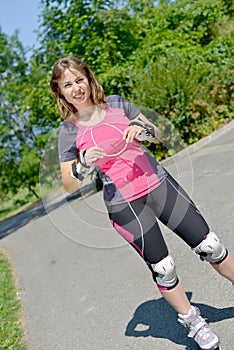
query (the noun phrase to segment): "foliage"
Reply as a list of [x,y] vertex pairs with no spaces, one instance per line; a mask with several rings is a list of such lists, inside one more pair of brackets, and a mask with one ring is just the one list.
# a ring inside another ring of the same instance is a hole
[[0,137],[1,149],[0,168],[1,172],[0,193],[7,193],[10,191],[15,192],[20,186],[20,179],[18,169],[21,148],[26,140],[25,137],[25,126],[27,129],[27,123],[25,122],[26,116],[20,113],[20,109],[22,101],[21,90],[21,85],[24,82],[27,68],[24,49],[18,39],[18,34],[16,33],[9,39],[4,33],[0,32],[0,56],[1,84],[0,111],[1,115],[0,124]]
[[[233,119],[233,87],[234,83],[233,64],[233,53],[234,32],[233,19],[227,16],[227,8],[223,1],[208,1],[204,2],[199,0],[193,3],[186,1],[178,1],[168,5],[162,5],[163,11],[156,11],[152,14],[152,18],[148,21],[146,30],[149,35],[145,37],[141,47],[136,50],[138,54],[132,57],[134,72],[134,90],[131,97],[135,102],[139,101],[164,115],[175,127],[186,144],[190,144],[208,134],[227,121]],[[148,55],[143,54],[147,50]]]
[[85,59],[103,84],[106,94],[119,94],[136,104],[158,124],[163,135],[162,145],[146,145],[160,159],[201,138],[225,123],[233,119],[234,69],[233,71],[234,41],[233,2],[228,0],[179,0],[171,1],[121,0],[40,0],[40,25],[38,29],[38,45],[29,59],[16,33],[10,37],[0,31],[0,61],[1,85],[0,108],[0,134],[1,138],[0,159],[1,178],[0,183],[0,194],[5,195],[15,193],[24,188],[28,189],[28,193],[39,196],[35,189],[39,180],[39,169],[43,170],[43,183],[52,173],[58,183],[58,168],[52,164],[58,161],[53,152],[48,157],[47,149],[51,147],[51,136],[59,126],[61,121],[55,102],[49,92],[49,83],[52,67],[56,60],[66,55],[75,55]]

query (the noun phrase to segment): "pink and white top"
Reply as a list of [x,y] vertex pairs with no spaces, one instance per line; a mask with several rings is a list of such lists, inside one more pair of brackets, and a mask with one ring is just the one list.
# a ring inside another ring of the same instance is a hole
[[105,157],[96,161],[95,164],[103,184],[104,199],[107,206],[132,201],[147,194],[159,186],[166,176],[167,172],[141,145],[139,141],[135,140],[128,144],[123,138],[123,132],[129,124],[129,119],[134,119],[140,112],[132,105],[125,107],[126,101],[117,96],[109,96],[104,118],[100,123],[90,126],[84,126],[77,123],[72,124],[65,122],[59,137],[59,152],[61,161],[68,161],[77,158],[77,153],[82,150],[85,150],[91,147],[96,146],[103,148],[106,155]]

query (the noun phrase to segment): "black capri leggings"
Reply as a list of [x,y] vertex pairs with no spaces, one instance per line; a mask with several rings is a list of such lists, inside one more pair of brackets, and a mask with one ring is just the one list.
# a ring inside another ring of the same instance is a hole
[[160,186],[147,195],[128,203],[113,206],[109,212],[109,217],[116,231],[129,242],[148,264],[154,264],[158,262],[168,255],[168,249],[157,221],[157,218],[181,238],[192,248],[196,247],[204,238],[209,232],[209,227],[199,211],[193,202],[182,188],[169,173],[167,177],[160,185]]

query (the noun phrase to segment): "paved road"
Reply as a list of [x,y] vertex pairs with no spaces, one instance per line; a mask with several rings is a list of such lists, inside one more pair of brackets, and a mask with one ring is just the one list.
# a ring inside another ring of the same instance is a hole
[[[147,268],[135,252],[118,237],[108,222],[100,193],[95,193],[91,195],[59,197],[34,208],[0,224],[0,247],[6,249],[11,258],[17,274],[21,297],[24,303],[25,313],[26,337],[32,350],[150,350],[155,349],[178,350],[182,349],[196,350],[197,346],[186,336],[185,329],[177,323],[177,316],[173,309],[166,304],[155,287]],[[218,233],[225,244],[234,252],[233,229],[234,215],[234,121],[232,123],[193,146],[183,151],[164,163],[167,169],[172,172],[192,196],[214,231]],[[217,275],[208,264],[200,262],[185,244],[164,227],[162,228],[171,253],[175,259],[179,276],[191,301],[199,307],[221,339],[223,350],[234,350],[234,309],[233,305],[234,289],[229,282]]]

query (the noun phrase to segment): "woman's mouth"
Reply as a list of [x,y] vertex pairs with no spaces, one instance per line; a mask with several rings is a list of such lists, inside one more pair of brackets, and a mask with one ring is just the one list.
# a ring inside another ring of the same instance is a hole
[[83,92],[81,93],[75,94],[73,97],[73,99],[77,100],[75,101],[79,103],[80,103],[84,101],[85,95],[85,93]]

